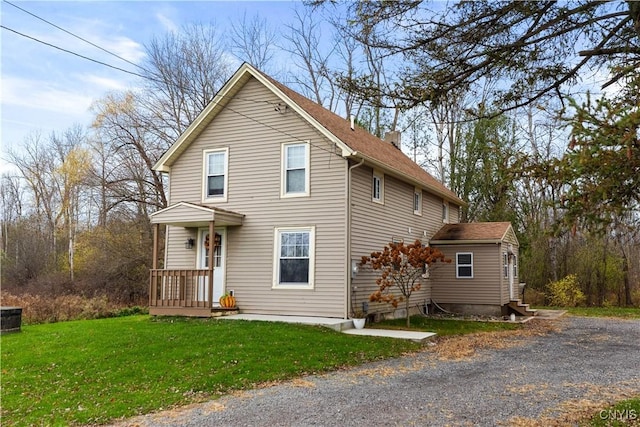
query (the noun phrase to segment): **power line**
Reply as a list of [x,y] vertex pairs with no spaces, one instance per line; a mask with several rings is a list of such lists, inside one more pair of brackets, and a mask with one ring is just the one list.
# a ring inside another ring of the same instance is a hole
[[25,34],[11,28],[7,27],[3,25],[0,25],[0,28],[4,29],[26,38],[37,42],[56,49],[73,55],[107,67],[120,71],[146,79],[154,80],[146,76],[115,66],[111,65],[101,61],[93,59],[83,55],[60,47]]
[[[303,141],[308,140],[305,138],[301,138],[282,130],[260,121],[254,118],[243,113],[237,111],[227,105],[224,108],[236,114],[268,128],[275,131],[294,139],[296,141]],[[312,143],[309,140],[309,145],[332,154],[334,154],[340,157],[334,149],[333,151]]]
[[145,68],[114,53],[92,42],[73,33],[25,9],[7,0],[2,0],[3,2],[8,4],[19,10],[54,27],[96,48],[136,67],[146,72],[149,72]]

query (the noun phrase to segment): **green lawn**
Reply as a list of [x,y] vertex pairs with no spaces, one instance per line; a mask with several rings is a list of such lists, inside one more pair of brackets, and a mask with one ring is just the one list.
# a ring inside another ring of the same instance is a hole
[[391,357],[420,348],[419,344],[396,339],[350,336],[325,328],[279,323],[177,318],[154,319],[147,316],[128,317],[25,326],[21,333],[4,335],[1,339],[2,399],[1,417],[3,426],[32,425],[60,425],[100,423],[218,396],[231,390],[249,388],[258,383],[288,379],[307,373],[321,372],[372,360]]
[[[487,322],[447,319],[437,319],[420,316],[411,316],[411,329],[414,330],[434,332],[439,336],[461,335],[478,332],[487,332],[518,329],[522,327],[521,324],[501,322]],[[375,324],[370,327],[388,329],[406,329],[406,319],[400,319],[386,320]]]
[[560,307],[535,307],[538,308],[563,310],[567,310],[569,314],[577,316],[592,317],[605,317],[628,318],[640,318],[640,308],[628,307],[570,307],[566,308]]

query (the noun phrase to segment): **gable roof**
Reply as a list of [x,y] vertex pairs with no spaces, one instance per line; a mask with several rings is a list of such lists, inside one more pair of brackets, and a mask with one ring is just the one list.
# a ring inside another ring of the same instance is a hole
[[479,243],[499,243],[504,241],[512,227],[510,222],[480,222],[476,223],[467,223],[445,224],[431,239],[430,244],[447,243],[451,244],[456,243],[474,242]]
[[349,121],[343,118],[301,95],[245,62],[222,88],[210,103],[170,148],[163,155],[154,166],[155,170],[168,172],[175,161],[217,115],[248,80],[254,77],[326,137],[340,148],[343,156],[363,160],[369,165],[438,195],[459,205],[467,205],[459,197],[390,143],[383,141],[357,126],[352,130]]
[[243,219],[245,215],[216,207],[206,206],[182,201],[150,214],[149,216],[151,224],[166,224],[184,227],[201,227],[208,226],[209,222],[214,221],[219,225],[225,226],[242,225]]

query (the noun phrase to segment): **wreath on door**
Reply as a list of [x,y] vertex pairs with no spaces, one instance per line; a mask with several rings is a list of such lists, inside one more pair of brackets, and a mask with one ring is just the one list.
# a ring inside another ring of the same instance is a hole
[[[221,244],[221,235],[217,233],[215,233],[214,242],[214,249],[219,248]],[[204,241],[204,249],[209,250],[210,243],[209,234],[207,234]]]

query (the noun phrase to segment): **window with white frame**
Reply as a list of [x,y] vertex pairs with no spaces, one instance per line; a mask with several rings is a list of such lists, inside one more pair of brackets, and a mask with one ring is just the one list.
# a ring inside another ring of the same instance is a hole
[[384,203],[384,174],[374,171],[372,179],[372,201],[379,203]]
[[282,144],[282,189],[281,193],[283,197],[300,197],[309,195],[309,175],[310,152],[308,143],[296,143],[292,144]]
[[275,230],[274,245],[275,249],[274,281],[273,288],[312,288],[314,281],[315,227],[277,227]]
[[208,150],[204,151],[204,179],[203,200],[212,200],[217,199],[226,200],[227,196],[228,178],[228,148],[218,150]]
[[422,192],[419,188],[415,188],[414,191],[413,203],[414,213],[416,215],[422,215]]
[[503,254],[503,276],[504,278],[508,278],[508,255],[505,251]]
[[461,253],[456,253],[456,278],[473,278],[473,253],[467,252]]
[[513,258],[513,278],[518,277],[518,271],[517,269],[518,267],[517,257],[514,253]]

